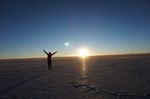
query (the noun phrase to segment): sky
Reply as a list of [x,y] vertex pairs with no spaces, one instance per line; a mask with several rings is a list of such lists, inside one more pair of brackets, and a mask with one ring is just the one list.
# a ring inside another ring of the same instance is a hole
[[132,53],[149,53],[150,51],[150,0],[0,0],[0,59],[11,58],[17,58],[46,57],[43,51],[44,48],[48,53],[49,51],[53,52],[58,51],[57,56],[68,56],[77,55],[78,50],[81,48],[87,48],[90,55],[121,54]]

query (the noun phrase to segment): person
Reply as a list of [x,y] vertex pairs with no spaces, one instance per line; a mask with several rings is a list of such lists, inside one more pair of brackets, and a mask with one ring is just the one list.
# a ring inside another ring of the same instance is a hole
[[56,54],[57,52],[57,51],[51,54],[51,52],[47,53],[44,49],[43,51],[47,54],[47,57],[48,69],[51,69],[52,71],[52,55]]

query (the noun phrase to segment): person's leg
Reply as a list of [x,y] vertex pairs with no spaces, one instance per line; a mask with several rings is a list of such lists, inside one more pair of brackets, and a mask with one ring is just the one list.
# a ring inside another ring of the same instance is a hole
[[52,71],[52,64],[50,60],[48,63],[48,70],[50,70],[51,69]]
[[50,60],[50,68],[52,71],[52,62]]

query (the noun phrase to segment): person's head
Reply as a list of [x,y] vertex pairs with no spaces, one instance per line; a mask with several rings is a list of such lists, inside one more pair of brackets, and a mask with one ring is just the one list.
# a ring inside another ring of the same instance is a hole
[[51,52],[48,53],[51,54]]

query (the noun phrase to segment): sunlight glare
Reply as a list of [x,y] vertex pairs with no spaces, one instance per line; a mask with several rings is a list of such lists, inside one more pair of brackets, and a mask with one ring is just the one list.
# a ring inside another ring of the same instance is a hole
[[87,57],[88,55],[88,50],[84,48],[83,48],[79,50],[79,56],[83,58]]

